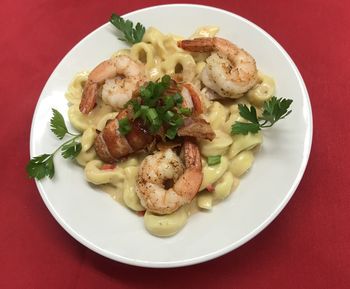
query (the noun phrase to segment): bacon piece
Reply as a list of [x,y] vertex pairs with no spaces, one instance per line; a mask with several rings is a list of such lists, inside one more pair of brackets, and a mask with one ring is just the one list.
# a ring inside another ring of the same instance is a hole
[[132,122],[132,129],[127,135],[123,136],[119,131],[119,120],[128,117],[128,110],[122,110],[115,119],[108,121],[104,129],[100,133],[95,140],[94,146],[97,154],[102,161],[109,163],[115,163],[119,159],[144,148],[153,141],[153,138],[142,125],[142,122],[139,120]]
[[114,159],[117,159],[125,156],[133,152],[132,148],[125,137],[120,134],[119,129],[119,124],[118,120],[114,119],[115,120],[109,120],[106,126],[101,133],[103,136],[104,141],[107,147],[109,152]]
[[130,132],[125,136],[128,142],[134,151],[137,151],[144,148],[153,141],[153,137],[149,133],[144,127],[141,120],[137,119],[132,123],[132,128]]
[[162,151],[166,150],[170,148],[171,149],[182,146],[182,142],[180,141],[167,141],[165,142],[158,142],[156,145],[158,150]]
[[191,136],[196,138],[212,140],[216,137],[215,133],[212,129],[209,123],[204,120],[204,119],[197,117],[189,117],[184,120],[184,125],[180,128],[179,129],[177,133],[180,136]]

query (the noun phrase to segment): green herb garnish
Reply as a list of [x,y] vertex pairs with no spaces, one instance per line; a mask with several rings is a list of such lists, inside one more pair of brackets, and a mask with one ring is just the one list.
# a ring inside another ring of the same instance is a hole
[[59,139],[63,139],[66,133],[74,137],[65,142],[61,145],[51,154],[43,154],[35,157],[30,160],[26,166],[26,170],[29,176],[29,177],[38,179],[39,180],[47,176],[51,179],[54,175],[55,171],[53,159],[55,154],[60,150],[63,157],[72,159],[76,157],[80,152],[82,147],[79,139],[81,136],[81,134],[73,134],[68,131],[63,117],[56,109],[52,109],[53,113],[53,116],[50,121],[50,129]]
[[119,130],[120,134],[124,136],[125,135],[129,133],[132,129],[132,127],[130,123],[128,118],[126,117],[122,119],[121,119],[118,121],[119,125]]
[[131,45],[142,41],[143,36],[145,32],[145,28],[142,24],[138,23],[136,24],[135,28],[133,28],[133,24],[134,23],[129,20],[125,20],[121,17],[120,16],[113,13],[109,21],[111,23],[121,32],[122,32],[124,37],[118,39],[128,43]]
[[170,87],[171,79],[169,75],[165,75],[157,82],[150,81],[144,86],[140,88],[140,96],[129,101],[126,105],[126,107],[131,107],[133,111],[133,119],[141,118],[151,134],[156,134],[160,131],[160,127],[164,127],[165,135],[168,139],[173,139],[176,137],[178,129],[184,124],[184,117],[188,116],[192,113],[191,109],[182,107],[183,103],[183,99],[182,95],[178,93],[172,94],[166,91]]
[[211,166],[216,165],[221,163],[221,155],[217,155],[213,156],[208,156],[207,161],[208,166]]
[[263,110],[262,115],[258,118],[256,110],[254,106],[249,107],[244,104],[238,104],[238,107],[240,116],[247,120],[249,122],[241,122],[237,121],[232,125],[231,130],[231,134],[241,134],[245,135],[249,133],[256,133],[263,128],[271,127],[275,123],[279,120],[283,119],[292,112],[292,110],[288,110],[293,101],[294,100],[282,98],[277,99],[274,95],[272,98],[264,102]]

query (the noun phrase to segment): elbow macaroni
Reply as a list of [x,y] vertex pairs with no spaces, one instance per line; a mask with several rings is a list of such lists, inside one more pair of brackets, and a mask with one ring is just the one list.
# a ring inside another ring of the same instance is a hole
[[275,84],[274,80],[270,76],[263,74],[259,71],[258,74],[258,84],[255,85],[252,89],[248,91],[247,96],[247,100],[248,98],[249,102],[256,106],[261,107],[265,101],[269,100],[274,94],[275,92]]
[[229,149],[229,158],[231,159],[237,155],[240,151],[252,149],[256,146],[262,143],[262,136],[261,132],[259,132],[255,134],[248,133],[247,135],[235,135],[233,138],[233,142]]
[[186,223],[188,218],[188,214],[185,208],[182,207],[173,213],[166,215],[161,215],[153,214],[152,212],[146,211],[144,218],[145,227],[150,233],[157,236],[166,237],[171,236],[177,233]]

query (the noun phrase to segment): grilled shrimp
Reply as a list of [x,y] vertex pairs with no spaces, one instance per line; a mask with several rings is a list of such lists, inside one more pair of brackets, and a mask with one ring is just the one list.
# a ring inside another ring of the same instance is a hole
[[111,105],[114,109],[122,108],[127,101],[130,100],[133,94],[146,80],[144,69],[144,65],[140,62],[136,62],[129,57],[124,55],[120,55],[104,61],[94,68],[90,73],[84,88],[82,97],[79,108],[82,113],[87,114],[94,108],[99,92],[99,88],[102,84],[102,91],[101,95],[104,102]]
[[115,119],[108,121],[105,127],[98,135],[95,140],[94,146],[97,154],[102,161],[109,163],[115,163],[119,159],[139,150],[143,149],[153,141],[154,137],[150,135],[148,131],[144,128],[140,120],[136,120],[132,122],[132,128],[130,132],[125,136],[121,135],[118,129],[119,127],[119,120],[128,116],[128,110],[122,110]]
[[136,192],[140,199],[142,205],[149,211],[159,214],[169,214],[175,211],[183,205],[190,202],[198,192],[203,178],[201,158],[198,146],[190,140],[186,139],[183,146],[185,164],[183,164],[180,158],[170,149],[163,151],[159,151],[152,155],[146,157],[140,165],[137,181]]
[[236,98],[240,97],[257,83],[257,69],[255,59],[247,52],[225,39],[217,37],[206,37],[204,38],[198,38],[191,40],[183,40],[178,42],[178,46],[185,50],[192,52],[211,52],[211,54],[206,61],[207,63],[200,76],[204,85],[210,88],[223,97]]

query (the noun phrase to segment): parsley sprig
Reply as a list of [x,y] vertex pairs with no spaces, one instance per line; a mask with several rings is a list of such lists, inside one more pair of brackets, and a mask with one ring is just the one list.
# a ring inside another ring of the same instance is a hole
[[62,144],[51,154],[43,154],[35,157],[30,160],[27,165],[26,170],[29,176],[29,177],[38,179],[39,180],[47,176],[51,179],[54,175],[55,171],[54,164],[53,160],[56,153],[61,150],[61,154],[64,158],[68,159],[69,158],[74,159],[80,152],[82,147],[80,141],[81,134],[74,134],[68,131],[63,117],[56,109],[52,109],[53,115],[50,121],[50,128],[53,133],[61,140],[65,137],[66,134],[73,136],[73,137]]
[[[133,110],[133,119],[141,119],[145,125],[149,130],[151,134],[156,134],[160,132],[162,127],[166,138],[173,140],[176,137],[178,129],[184,124],[184,117],[191,115],[192,111],[191,109],[183,107],[183,96],[177,92],[175,93],[171,93],[167,91],[171,84],[171,79],[169,75],[165,75],[157,82],[150,81],[140,89],[140,96],[132,99],[125,105]],[[128,130],[129,122],[119,120],[119,132],[124,135]]]
[[145,32],[145,28],[142,24],[138,23],[136,25],[134,29],[133,27],[133,23],[129,20],[125,20],[121,17],[118,15],[113,13],[109,21],[121,32],[122,32],[124,37],[119,38],[119,39],[128,43],[131,44],[131,45],[142,41],[143,36]]
[[255,107],[253,106],[248,107],[247,105],[243,104],[238,104],[238,107],[240,116],[247,120],[249,122],[243,122],[237,121],[232,125],[231,130],[231,134],[241,134],[245,135],[249,133],[256,133],[263,128],[271,127],[278,121],[284,118],[292,112],[292,110],[288,110],[293,101],[294,100],[282,98],[277,98],[274,96],[264,103],[262,115],[258,117]]

